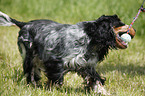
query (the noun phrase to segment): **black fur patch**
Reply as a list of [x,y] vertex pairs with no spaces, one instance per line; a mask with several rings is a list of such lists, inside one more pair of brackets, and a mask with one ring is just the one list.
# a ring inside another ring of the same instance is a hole
[[[24,73],[27,74],[27,81],[28,83],[33,82],[32,79],[33,79],[37,82],[40,78],[40,76],[36,73],[42,69],[46,74],[46,75],[51,82],[57,84],[58,84],[62,85],[64,72],[73,71],[77,72],[80,75],[85,79],[87,78],[87,80],[91,83],[87,83],[89,87],[93,88],[93,85],[97,83],[95,82],[100,80],[101,84],[104,84],[105,80],[101,78],[97,72],[95,71],[95,67],[98,61],[102,61],[105,55],[106,56],[110,48],[112,49],[116,48],[115,43],[116,43],[115,34],[113,31],[112,27],[116,27],[125,25],[125,24],[121,22],[117,15],[112,15],[114,16],[102,16],[96,20],[92,21],[81,22],[74,25],[68,24],[62,24],[49,20],[34,20],[27,23],[17,21],[13,19],[12,20],[13,24],[14,23],[21,28],[18,38],[18,44],[20,51],[21,54],[24,54],[20,45],[23,44],[25,48],[26,52],[25,54],[26,54],[23,67],[24,67]],[[38,57],[41,62],[32,62],[36,56]],[[33,73],[34,77],[30,75]],[[34,71],[31,70],[34,68]]]

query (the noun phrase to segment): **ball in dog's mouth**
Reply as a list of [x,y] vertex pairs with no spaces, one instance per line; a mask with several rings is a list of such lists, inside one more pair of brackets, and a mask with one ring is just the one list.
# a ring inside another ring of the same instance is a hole
[[125,33],[126,34],[121,35],[121,39],[128,44],[131,40],[131,36],[129,34]]
[[131,27],[128,34],[127,33],[129,26],[130,25],[126,25],[124,26],[118,27],[114,27],[114,31],[116,35],[116,47],[122,49],[126,49],[128,45],[128,44],[131,40],[132,38],[133,40],[133,36],[134,38],[136,31],[135,33],[135,29]]
[[[118,44],[119,42],[123,45],[123,49],[126,48],[127,48],[129,42],[131,42],[131,36],[129,34],[125,33],[121,35],[122,36],[117,35]],[[120,44],[120,46],[121,46],[121,45]]]
[[121,38],[118,34],[117,36],[116,41],[116,46],[121,49],[123,49],[127,48],[128,44],[123,40]]

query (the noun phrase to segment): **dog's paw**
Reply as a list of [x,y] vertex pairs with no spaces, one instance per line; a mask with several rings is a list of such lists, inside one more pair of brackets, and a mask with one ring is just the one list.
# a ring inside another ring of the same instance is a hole
[[101,81],[96,81],[96,84],[94,86],[94,91],[95,93],[109,96],[111,95],[110,92],[108,92],[100,82]]

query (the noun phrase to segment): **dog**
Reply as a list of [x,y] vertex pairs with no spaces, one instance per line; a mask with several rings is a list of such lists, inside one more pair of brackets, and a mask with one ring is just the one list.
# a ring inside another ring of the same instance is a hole
[[[120,38],[122,34],[127,33],[129,26],[125,24],[119,19],[117,15],[107,16],[103,15],[99,18],[97,20],[91,21],[80,22],[76,24],[63,24],[50,20],[43,20],[45,19],[37,20],[33,20],[29,22],[21,22],[11,18],[7,15],[1,12],[0,13],[0,26],[8,26],[15,25],[19,27],[20,29],[18,38],[18,42],[17,42],[20,53],[23,59],[23,66],[24,74],[26,75],[26,79],[28,84],[33,83],[31,84],[37,85],[37,82],[41,79],[40,72],[43,71],[51,84],[53,85],[57,85],[61,86],[63,83],[63,78],[66,73],[70,71],[76,72],[84,79],[86,88],[95,90],[99,93],[106,94],[105,89],[102,87],[105,83],[105,79],[103,78],[96,72],[95,67],[97,63],[103,60],[105,56],[107,56],[109,49],[127,49],[127,43]],[[132,39],[135,35],[135,30],[131,27],[129,34]]]

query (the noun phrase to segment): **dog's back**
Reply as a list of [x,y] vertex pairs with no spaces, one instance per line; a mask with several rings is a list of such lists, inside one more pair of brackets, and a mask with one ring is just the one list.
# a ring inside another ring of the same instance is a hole
[[[44,71],[49,81],[49,85],[54,84],[62,85],[64,73],[68,71],[74,71],[76,72],[83,77],[86,82],[86,87],[89,89],[93,89],[97,91],[99,93],[101,93],[108,94],[102,86],[105,82],[105,79],[102,79],[100,75],[96,72],[95,67],[96,63],[99,61],[103,60],[105,55],[107,55],[110,48],[117,48],[115,47],[122,48],[122,49],[127,48],[127,44],[123,41],[119,39],[119,35],[118,35],[120,31],[118,31],[120,28],[127,28],[125,24],[121,22],[117,15],[109,16],[104,16],[104,15],[97,20],[85,22],[81,22],[74,25],[66,24],[62,24],[49,20],[35,20],[28,22],[20,22],[16,20],[11,18],[7,15],[1,12],[0,13],[0,25],[5,26],[17,25],[20,29],[18,39],[18,44],[20,52],[23,58],[23,64],[24,74],[26,75],[26,79],[28,84],[31,83],[37,86],[37,82],[42,78],[40,76],[41,70]],[[131,33],[135,33],[134,29]],[[126,33],[125,29],[122,31]],[[117,42],[116,39],[120,41]]]
[[[58,23],[50,20],[34,20],[32,21],[31,21],[26,24],[25,23],[25,27],[24,25],[19,32],[18,41],[18,43],[21,54],[25,54],[21,52],[23,51],[21,51],[22,49],[20,45],[24,44],[24,45],[27,51],[28,50],[35,50],[35,55],[36,53],[39,54],[40,58],[42,58],[43,51],[44,49],[45,43],[48,43],[50,46],[50,43],[45,41],[47,40],[48,37],[49,36],[47,35],[53,34],[52,31],[53,30],[57,29],[55,27],[59,25],[62,25]],[[57,37],[57,35],[53,36],[53,37],[51,41],[51,39],[49,40],[52,42],[55,37]],[[57,33],[55,32],[55,34],[59,34]],[[51,44],[50,48],[52,46]],[[51,35],[51,37],[48,38],[50,38],[52,37]]]

